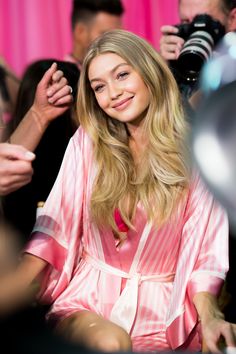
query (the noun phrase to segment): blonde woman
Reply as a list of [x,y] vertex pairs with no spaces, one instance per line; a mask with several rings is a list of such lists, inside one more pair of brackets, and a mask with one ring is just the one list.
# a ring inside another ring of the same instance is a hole
[[105,351],[150,351],[184,349],[201,351],[202,331],[210,351],[219,351],[217,343],[221,334],[225,337],[227,345],[234,346],[233,326],[225,322],[217,304],[217,298],[228,269],[228,224],[226,214],[213,199],[197,174],[191,171],[185,147],[187,129],[175,81],[165,62],[147,42],[134,34],[121,30],[115,30],[106,33],[92,44],[84,61],[79,84],[78,103],[78,116],[80,127],[70,141],[56,182],[34,227],[31,241],[26,248],[23,260],[12,277],[11,284],[18,284],[18,293],[28,287],[36,277],[41,285],[38,300],[52,304],[46,318],[68,339],[89,348]]

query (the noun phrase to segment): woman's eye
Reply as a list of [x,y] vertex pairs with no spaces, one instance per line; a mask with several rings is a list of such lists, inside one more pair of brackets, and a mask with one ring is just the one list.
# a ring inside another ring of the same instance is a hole
[[122,72],[117,75],[118,79],[121,78],[121,79],[124,78],[129,75],[129,73],[125,71],[126,72]]
[[94,91],[96,92],[100,92],[104,86],[105,85],[98,85],[94,87]]

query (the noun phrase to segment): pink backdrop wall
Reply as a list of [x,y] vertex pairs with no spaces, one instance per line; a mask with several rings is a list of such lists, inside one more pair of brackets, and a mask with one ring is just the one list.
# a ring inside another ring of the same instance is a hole
[[[36,59],[51,57],[62,59],[65,53],[69,52],[71,47],[70,17],[71,7],[71,0],[0,0],[0,55],[3,55],[18,75],[21,75],[27,64]],[[125,11],[123,19],[123,27],[149,40],[159,50],[160,27],[164,24],[172,24],[178,22],[177,9],[178,0],[123,0]]]

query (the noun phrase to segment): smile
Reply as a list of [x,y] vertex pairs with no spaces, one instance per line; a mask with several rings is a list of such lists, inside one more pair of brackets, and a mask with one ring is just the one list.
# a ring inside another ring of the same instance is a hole
[[133,96],[116,103],[113,107],[112,105],[112,108],[118,110],[122,110],[127,107],[130,103],[131,99],[133,99]]

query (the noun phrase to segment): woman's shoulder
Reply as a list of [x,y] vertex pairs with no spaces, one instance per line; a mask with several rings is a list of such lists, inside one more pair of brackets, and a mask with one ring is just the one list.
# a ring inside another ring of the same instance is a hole
[[79,126],[75,132],[71,139],[73,144],[76,147],[74,148],[79,148],[82,150],[87,149],[91,150],[92,148],[92,142],[89,136],[81,126]]
[[203,203],[203,204],[207,202],[212,203],[215,199],[215,198],[206,181],[197,167],[195,167],[192,171],[190,182],[190,188],[189,199],[191,202],[195,201],[195,203],[199,205]]
[[206,187],[204,179],[203,179],[201,174],[197,166],[195,164],[193,167],[192,165],[190,176],[190,189],[195,189],[200,183],[200,185],[204,185]]

